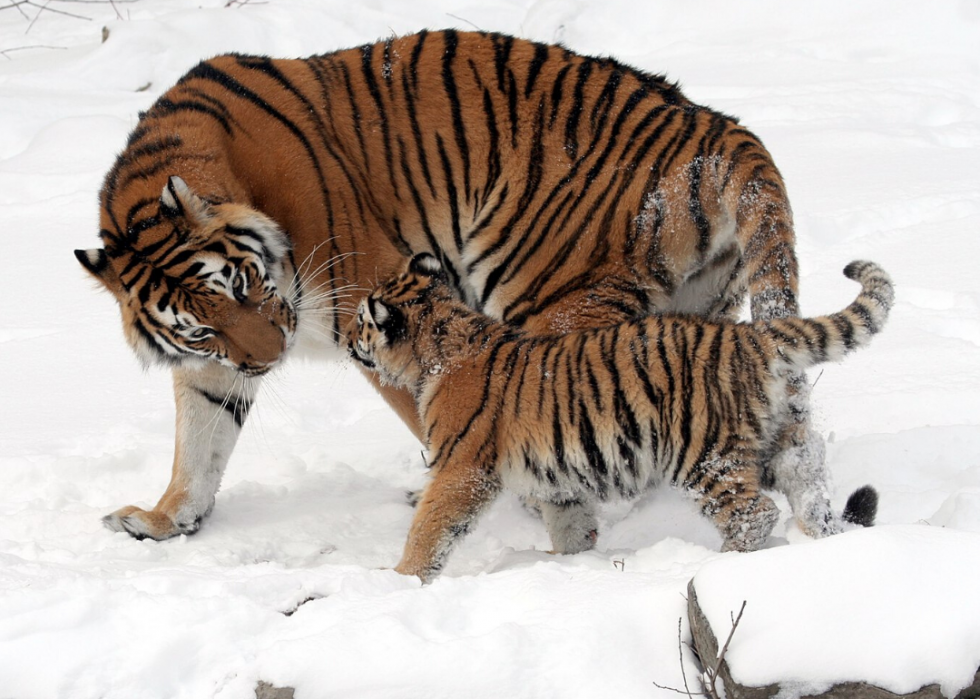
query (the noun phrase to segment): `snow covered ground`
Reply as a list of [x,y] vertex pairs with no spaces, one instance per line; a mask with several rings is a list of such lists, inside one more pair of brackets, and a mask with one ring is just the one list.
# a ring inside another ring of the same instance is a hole
[[[420,447],[348,363],[292,364],[267,384],[232,459],[213,515],[198,535],[158,544],[105,531],[99,517],[127,503],[153,505],[169,479],[174,411],[166,372],[143,373],[123,341],[115,303],[93,289],[71,252],[97,243],[97,187],[143,108],[202,57],[230,50],[286,56],[323,52],[425,27],[498,30],[616,57],[680,81],[690,98],[738,116],[767,143],[788,182],[798,228],[804,313],[840,309],[856,292],[839,271],[852,258],[874,259],[894,275],[898,300],[889,325],[869,349],[823,371],[813,391],[817,425],[827,437],[839,508],[853,488],[868,482],[879,488],[881,536],[893,525],[917,525],[942,540],[928,561],[862,540],[891,574],[933,569],[905,602],[911,607],[954,598],[937,582],[980,578],[980,167],[980,2],[825,1],[809,4],[552,0],[464,1],[160,0],[21,4],[0,1],[0,234],[4,263],[0,281],[0,697],[250,697],[257,680],[298,687],[297,697],[667,697],[682,684],[676,640],[686,583],[707,563],[721,563],[718,537],[683,498],[665,491],[605,509],[597,550],[571,557],[550,557],[545,529],[512,498],[503,496],[430,587],[383,569],[397,562],[412,513],[403,493],[424,483]],[[969,623],[932,636],[926,650],[938,661],[904,669],[893,686],[937,681],[953,692],[980,651]],[[785,522],[777,528],[771,547],[816,547]],[[898,645],[900,616],[880,625],[871,642]],[[850,602],[823,599],[827,616],[845,618]],[[854,554],[856,531],[839,541],[842,566]],[[862,588],[871,606],[895,598]],[[815,632],[818,646],[838,643],[832,631]],[[779,557],[756,556],[760,572]]]

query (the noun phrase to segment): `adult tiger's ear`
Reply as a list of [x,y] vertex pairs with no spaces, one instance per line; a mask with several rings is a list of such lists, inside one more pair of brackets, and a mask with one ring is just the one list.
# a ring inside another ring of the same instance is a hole
[[97,248],[86,250],[75,250],[74,254],[84,268],[110,291],[118,296],[123,288],[114,269],[108,262],[108,258],[104,249]]
[[407,323],[404,314],[398,309],[387,305],[379,300],[371,298],[368,303],[371,318],[377,326],[384,334],[389,344],[405,337],[407,330]]
[[445,271],[439,259],[431,253],[425,252],[414,255],[409,264],[409,272],[424,276],[436,277],[442,280],[446,278]]
[[209,203],[194,193],[183,179],[175,175],[169,177],[167,182],[162,191],[160,199],[160,214],[169,219],[186,218],[191,226],[203,225],[214,215]]

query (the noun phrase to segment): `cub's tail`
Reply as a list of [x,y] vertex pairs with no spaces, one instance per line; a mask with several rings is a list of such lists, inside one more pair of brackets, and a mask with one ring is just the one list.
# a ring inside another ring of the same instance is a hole
[[875,263],[864,261],[853,261],[845,267],[843,275],[862,284],[861,291],[854,302],[838,313],[814,318],[799,318],[791,317],[752,324],[775,343],[774,362],[779,369],[802,370],[824,362],[839,360],[853,350],[867,344],[872,336],[880,331],[885,323],[894,300],[894,287],[889,275]]

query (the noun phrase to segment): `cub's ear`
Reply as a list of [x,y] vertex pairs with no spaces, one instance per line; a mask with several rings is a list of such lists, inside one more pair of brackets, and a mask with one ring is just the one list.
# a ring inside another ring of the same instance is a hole
[[183,179],[175,175],[169,177],[167,182],[162,191],[160,199],[160,214],[167,218],[174,219],[182,217],[187,219],[192,226],[202,225],[212,218],[213,214],[210,204],[195,194]]
[[121,290],[121,285],[115,271],[112,266],[108,264],[108,258],[104,249],[97,248],[86,250],[75,250],[74,254],[83,267],[94,277],[98,280],[110,291],[117,295]]
[[415,255],[411,260],[409,264],[409,272],[424,276],[428,276],[443,279],[445,278],[445,272],[438,258],[432,254],[427,252],[423,252]]
[[371,298],[369,302],[369,309],[370,315],[376,325],[384,334],[389,343],[401,339],[406,335],[407,325],[405,316],[399,309],[389,306],[378,300]]

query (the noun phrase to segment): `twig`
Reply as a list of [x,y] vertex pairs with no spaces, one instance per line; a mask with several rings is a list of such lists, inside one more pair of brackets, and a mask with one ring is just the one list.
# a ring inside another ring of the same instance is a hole
[[26,4],[30,3],[30,0],[8,0],[10,3],[2,7],[0,7],[0,11],[8,9],[18,9],[18,11],[24,19],[29,19],[29,17],[20,6]]
[[[682,618],[678,617],[678,646],[679,660],[682,677],[684,684],[684,690],[658,684],[657,682],[652,682],[656,687],[680,694],[684,694],[691,699],[696,695],[690,691],[686,675],[683,654],[682,631]],[[703,693],[697,693],[697,696],[707,696]]]
[[31,49],[49,49],[66,50],[68,47],[45,45],[33,45],[29,46],[26,46],[0,50],[0,55],[2,55],[9,60],[13,60],[7,54],[12,52]]
[[34,2],[25,3],[38,9],[38,12],[31,21],[28,27],[25,31],[25,34],[29,33],[32,28],[41,15],[45,11],[87,21],[91,21],[91,18],[81,15],[74,14],[63,10],[55,9],[49,7],[51,0],[47,0],[42,6]]
[[823,375],[824,371],[822,368],[821,370],[817,377],[811,385],[811,390],[815,387],[817,383]]
[[451,13],[446,13],[448,16],[465,23],[473,27],[477,30],[483,32],[481,31],[485,31],[480,27],[474,23],[466,19]]
[[678,623],[678,638],[679,660],[685,691],[690,698],[691,694],[686,676],[685,665],[684,667],[683,651],[681,630],[682,624],[682,618],[679,616]]
[[747,602],[743,600],[739,613],[732,621],[732,627],[719,654],[718,655],[713,668],[705,668],[705,676],[708,682],[706,686],[703,679],[702,681],[705,691],[709,696],[714,698],[718,697],[717,691],[715,685],[718,678],[718,672],[727,652],[730,642],[733,637],[743,613]]

